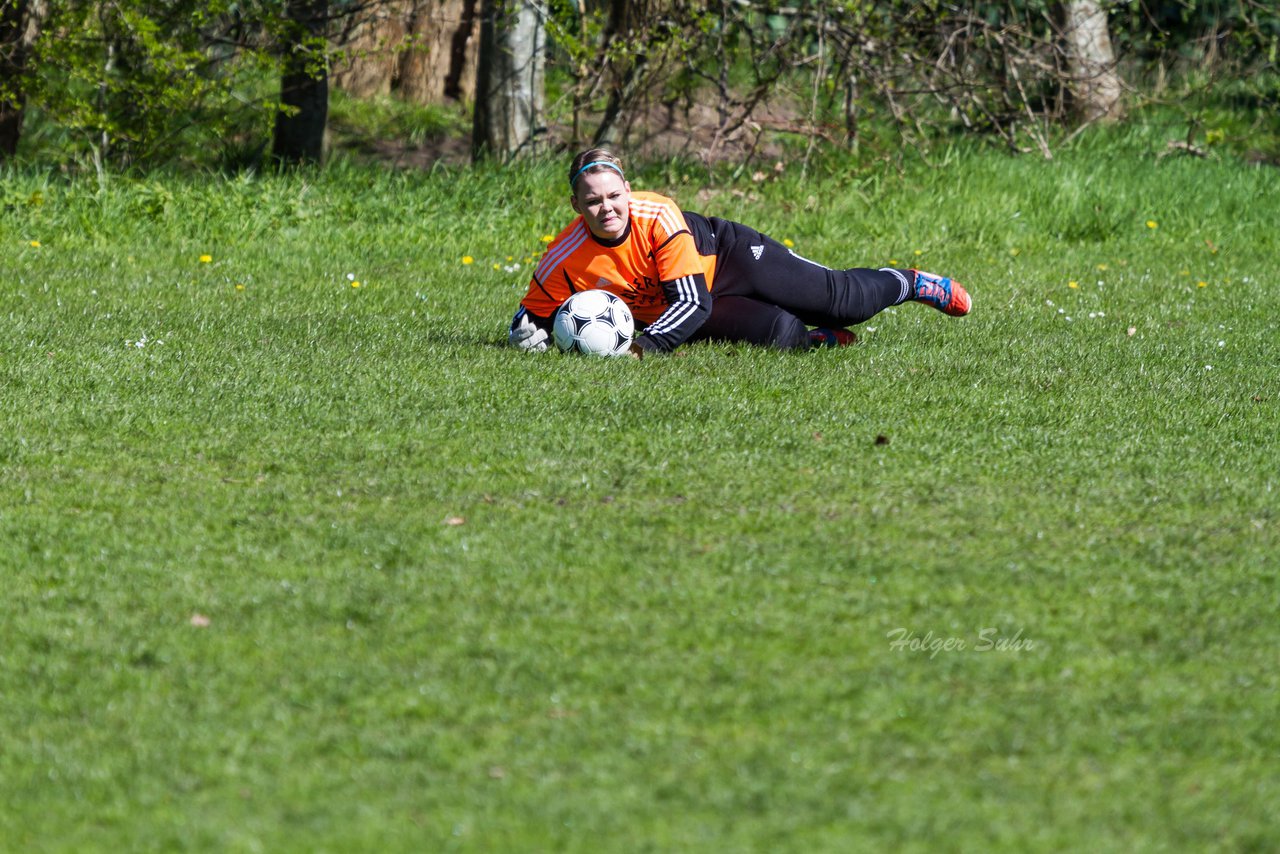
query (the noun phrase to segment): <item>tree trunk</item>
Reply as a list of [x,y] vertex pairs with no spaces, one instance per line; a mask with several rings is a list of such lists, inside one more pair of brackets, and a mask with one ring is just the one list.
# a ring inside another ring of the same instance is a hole
[[480,25],[478,0],[464,0],[461,16],[450,37],[449,73],[445,80],[444,95],[452,100],[475,101],[479,44]]
[[401,52],[405,50],[404,40],[411,17],[416,14],[416,7],[432,0],[385,0],[368,6],[364,11],[346,17],[346,27],[337,40],[345,54],[335,62],[332,72],[333,85],[358,99],[389,94],[395,85]]
[[537,5],[529,0],[483,0],[481,7],[481,33],[472,142],[473,160],[481,160],[489,156],[507,159],[534,153],[545,139],[544,112],[544,66],[546,38],[543,18]]
[[441,103],[444,98],[444,81],[448,74],[450,57],[449,40],[456,26],[462,4],[461,0],[419,0],[414,5],[406,27],[411,42],[398,58],[397,70],[402,98],[412,103],[427,104]]
[[323,159],[328,103],[328,75],[325,36],[329,0],[292,0],[285,11],[291,25],[282,65],[281,104],[292,109],[279,111],[276,116],[272,155],[283,165],[318,163]]
[[1068,86],[1074,110],[1083,121],[1112,120],[1119,119],[1123,112],[1121,82],[1116,72],[1116,62],[1109,33],[1106,14],[1098,0],[1067,0],[1064,5],[1064,27],[1063,36],[1069,76]]
[[346,54],[333,70],[333,85],[356,97],[387,95],[394,91],[407,101],[419,104],[439,104],[449,100],[469,100],[473,98],[479,35],[478,0],[384,0],[349,18],[348,28],[337,39]]
[[[618,124],[623,110],[631,105],[639,68],[644,62],[644,53],[626,60],[619,80],[615,68],[613,85],[609,87],[610,94],[602,117],[593,136],[593,146],[612,145],[618,142]],[[604,66],[607,53],[616,39],[630,37],[634,23],[633,6],[631,0],[610,0],[609,11],[596,60],[597,67]]]
[[399,70],[400,90],[405,99],[415,103],[426,104],[441,103],[446,100],[466,100],[474,96],[474,88],[478,35],[477,0],[419,0],[409,28],[415,43],[401,58]]
[[25,97],[27,65],[30,52],[39,34],[40,24],[48,13],[47,0],[0,0],[0,163],[14,156],[20,139],[25,110]]

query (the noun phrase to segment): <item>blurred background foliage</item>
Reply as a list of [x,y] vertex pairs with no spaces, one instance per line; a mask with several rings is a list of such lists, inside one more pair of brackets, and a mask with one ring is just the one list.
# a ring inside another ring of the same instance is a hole
[[[821,150],[863,150],[871,157],[907,147],[927,152],[940,139],[962,134],[1045,156],[1082,127],[1155,108],[1179,128],[1179,153],[1205,157],[1217,146],[1266,162],[1280,161],[1279,6],[1254,0],[1144,0],[1140,2],[1013,0],[944,3],[937,0],[718,0],[553,0],[534,6],[543,34],[536,150],[557,152],[595,142],[625,145],[629,150],[753,162],[785,152],[808,161]],[[282,97],[282,73],[300,68],[324,85],[328,150],[425,166],[467,157],[472,110],[490,91],[476,82],[482,21],[501,21],[528,3],[504,0],[0,0],[0,160],[75,169],[258,168],[271,160],[273,124],[299,110]],[[1110,52],[1092,66],[1117,87],[1101,111],[1081,106],[1099,91],[1071,51],[1069,19],[1080,5],[1096,8]]]

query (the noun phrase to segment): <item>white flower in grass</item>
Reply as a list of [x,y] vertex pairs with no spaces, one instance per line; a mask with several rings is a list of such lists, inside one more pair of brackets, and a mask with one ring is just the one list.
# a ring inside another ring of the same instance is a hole
[[151,339],[144,333],[141,337],[136,340],[126,340],[126,346],[132,347],[138,349],[142,349],[150,345],[164,345],[163,339]]

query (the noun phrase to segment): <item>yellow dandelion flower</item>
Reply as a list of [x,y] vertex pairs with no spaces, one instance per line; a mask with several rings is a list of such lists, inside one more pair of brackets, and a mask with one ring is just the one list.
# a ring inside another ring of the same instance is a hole
[[1197,282],[1197,287],[1202,288],[1204,288],[1208,286],[1207,282],[1203,280],[1201,280]]
[[1191,274],[1189,270],[1185,269],[1179,271],[1179,274],[1183,276],[1190,276]]
[[532,262],[532,258],[526,256],[523,260],[523,263],[528,264]]
[[923,254],[923,250],[917,249],[915,250],[914,251],[914,255],[918,256],[922,256]]
[[498,263],[493,263],[492,265],[492,269],[496,271],[500,270],[502,266]]
[[237,283],[236,285],[235,283],[235,290],[238,291],[244,291],[245,289],[245,285],[241,283]]
[[894,259],[890,258],[888,263],[892,266],[897,266],[899,263],[898,259]]
[[515,258],[511,255],[507,255],[505,260],[508,262],[512,262]]
[[474,259],[471,255],[466,255],[462,257],[461,262],[464,265],[469,265],[474,263]]
[[42,244],[37,240],[30,240],[29,245],[33,248],[40,248]]
[[1096,266],[1097,270],[1101,271],[1105,271],[1108,269],[1108,265],[1105,263],[1101,263]]
[[1158,223],[1154,220],[1147,220],[1146,225],[1148,229],[1155,229],[1158,227]]
[[1010,248],[1009,252],[1010,256],[1017,257],[1020,253],[1020,249],[1016,248]]
[[1068,287],[1072,289],[1078,289],[1079,286],[1077,281],[1072,280],[1068,282]]
[[213,259],[211,255],[207,254],[202,254],[198,259],[200,263],[211,263]]
[[551,243],[555,238],[551,235],[544,235],[540,238],[542,243]]
[[786,247],[791,248],[795,246],[794,242],[789,238],[784,238],[783,243]]
[[351,287],[354,288],[360,288],[361,286],[361,282],[352,280],[354,281],[351,282]]

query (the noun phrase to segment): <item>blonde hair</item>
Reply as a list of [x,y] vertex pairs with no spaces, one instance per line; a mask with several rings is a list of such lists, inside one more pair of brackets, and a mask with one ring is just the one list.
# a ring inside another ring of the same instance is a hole
[[576,191],[576,183],[582,174],[589,174],[604,171],[616,171],[625,181],[625,175],[620,158],[607,149],[603,148],[593,148],[580,153],[573,158],[568,174],[571,191]]

